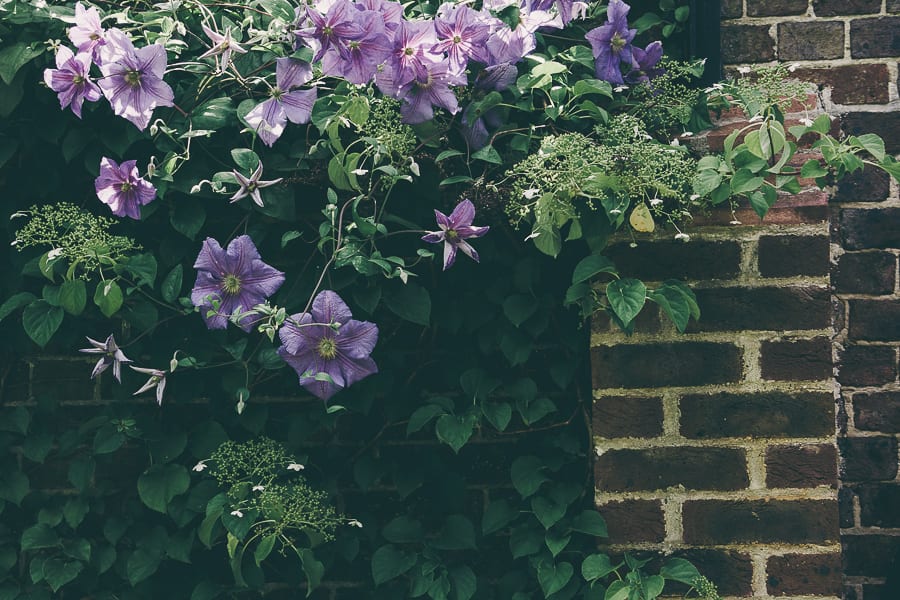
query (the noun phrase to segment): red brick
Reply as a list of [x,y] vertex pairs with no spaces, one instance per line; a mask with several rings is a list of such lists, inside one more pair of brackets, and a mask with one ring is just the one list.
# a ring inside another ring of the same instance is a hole
[[747,15],[753,17],[798,15],[805,14],[808,4],[806,0],[747,0]]
[[847,176],[840,181],[833,198],[833,202],[883,202],[890,194],[890,176],[880,169],[868,166]]
[[895,381],[898,374],[896,353],[894,348],[886,346],[865,346],[849,345],[840,352],[838,360],[839,365],[837,379],[842,386],[872,386],[881,385]]
[[820,555],[802,554],[789,554],[769,557],[766,570],[767,576],[767,589],[770,595],[779,596],[808,595],[837,596],[841,594],[841,554],[824,554]]
[[821,88],[827,87],[831,89],[831,101],[838,104],[886,104],[889,100],[889,81],[887,65],[882,64],[855,64],[840,66],[831,66],[827,68],[817,68],[809,67],[799,68],[794,71],[793,76],[801,80],[816,83]]
[[854,340],[877,341],[895,341],[900,340],[900,301],[894,300],[849,300],[849,339]]
[[824,436],[834,432],[834,401],[830,393],[804,392],[793,394],[773,391],[746,394],[730,393],[696,394],[684,396],[681,401],[681,434],[691,439],[708,439],[738,437],[811,437]]
[[619,344],[611,346],[599,346],[592,348],[591,360],[593,380],[593,389],[612,388],[649,388],[671,386],[691,386],[735,382],[741,378],[743,368],[741,348],[729,343],[701,342],[682,342],[677,343],[643,344]]
[[836,21],[787,21],[778,24],[778,59],[783,61],[792,60],[817,60],[842,58],[844,54],[844,23]]
[[867,58],[900,56],[900,17],[878,17],[852,20],[850,30],[850,45],[852,58]]
[[789,501],[777,500],[732,501],[720,500],[688,500],[683,507],[684,541],[690,544],[771,543],[777,542],[792,543],[823,543],[836,541],[839,537],[837,503],[833,500],[818,501],[814,500]]
[[853,394],[854,422],[857,429],[869,431],[878,431],[884,433],[900,433],[900,392],[894,391],[884,391],[882,392],[859,393]]
[[827,236],[768,235],[760,236],[758,248],[758,263],[760,274],[764,277],[787,277],[804,275],[808,276],[823,275],[828,274],[829,266],[830,243]]
[[735,277],[740,273],[741,250],[740,245],[733,241],[712,241],[698,240],[685,243],[669,240],[656,240],[646,243],[640,243],[635,249],[624,243],[610,246],[606,253],[616,264],[620,272],[645,280],[658,281],[673,278],[695,280],[726,279]]
[[[808,190],[795,195],[787,195],[780,197],[776,203],[766,215],[764,223],[770,225],[823,223],[829,219],[828,195],[820,190]],[[746,227],[758,227],[761,222],[758,216],[746,202],[741,202],[733,213],[725,208],[715,210],[708,214],[696,214],[693,221],[694,226],[707,225],[729,225],[735,218]]]
[[[841,127],[847,135],[859,135],[867,133],[875,132],[884,139],[886,152],[892,154],[900,153],[900,112],[874,112],[863,111],[859,112],[850,112],[841,116]],[[896,20],[900,23],[900,16]],[[897,34],[900,35],[900,27]]]
[[765,62],[775,59],[775,42],[769,32],[770,27],[766,25],[726,25],[721,27],[721,48],[723,63]]
[[813,8],[817,17],[867,14],[872,14],[880,12],[881,4],[881,0],[813,0]]
[[766,452],[766,488],[807,488],[821,486],[837,487],[837,453],[834,445],[804,445],[802,446],[779,446],[769,447]]
[[762,330],[783,331],[790,330],[823,329],[830,326],[830,294],[828,288],[802,285],[769,287],[730,287],[699,289],[695,291],[701,312],[700,320],[689,325],[689,331],[731,331]]
[[831,378],[833,372],[831,342],[826,336],[807,340],[793,340],[763,341],[761,345],[761,356],[760,361],[762,378],[769,380],[794,381],[817,381]]
[[745,489],[749,482],[744,451],[740,449],[724,448],[669,447],[636,450],[630,449],[605,451],[596,461],[595,477],[598,489],[605,491],[649,491],[666,489],[675,486],[682,486],[687,489],[702,490],[732,490]]
[[879,208],[875,209],[861,208],[847,208],[840,210],[839,223],[840,238],[845,249],[850,250],[900,248],[900,208]]
[[617,396],[613,397],[604,396],[594,402],[592,420],[592,434],[607,438],[635,437],[650,438],[661,435],[663,430],[662,422],[663,416],[662,399],[658,397],[650,398],[622,397]]
[[840,257],[836,268],[832,274],[832,283],[837,293],[846,293],[879,295],[892,294],[895,288],[896,274],[896,256],[888,252],[873,251],[869,252],[848,252]]
[[882,480],[892,480],[896,477],[898,470],[898,450],[896,437],[880,437],[839,438],[838,442],[841,458],[841,469],[840,474],[842,482],[864,482]]
[[608,526],[608,542],[614,544],[638,543],[642,542],[659,543],[664,541],[666,533],[664,515],[660,500],[626,500],[628,501],[611,502],[598,507]]

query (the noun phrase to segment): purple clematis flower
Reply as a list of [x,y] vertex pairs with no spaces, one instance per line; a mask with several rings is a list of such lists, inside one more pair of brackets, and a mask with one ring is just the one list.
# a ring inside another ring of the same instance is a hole
[[95,189],[99,199],[110,207],[113,214],[120,217],[125,216],[138,220],[140,219],[140,206],[150,203],[156,197],[156,189],[152,184],[140,177],[135,160],[124,161],[121,165],[109,158],[103,157],[100,164],[100,174],[95,180]]
[[107,43],[100,51],[103,61],[101,68],[104,78],[100,80],[99,84],[116,114],[130,121],[141,130],[145,129],[149,123],[153,110],[158,106],[172,106],[174,97],[171,87],[162,80],[167,64],[166,52],[163,46],[155,43],[137,50],[125,33],[114,29],[107,32]]
[[281,182],[284,178],[279,178],[275,180],[260,180],[263,168],[261,160],[249,179],[234,169],[232,172],[238,181],[240,188],[229,200],[233,203],[249,195],[258,206],[264,207],[259,190]]
[[634,67],[626,76],[626,80],[630,83],[649,83],[651,79],[658,76],[664,72],[664,69],[658,68],[657,65],[662,57],[663,51],[663,47],[661,41],[654,41],[644,49],[637,47],[632,48],[634,63]]
[[374,11],[357,11],[357,17],[361,32],[357,37],[346,41],[346,45],[340,52],[330,51],[325,53],[322,60],[322,69],[324,74],[343,78],[356,85],[364,85],[371,81],[375,74],[378,66],[389,56],[392,44],[386,33],[382,15]]
[[300,385],[321,399],[326,401],[340,390],[378,371],[376,364],[370,357],[378,338],[378,328],[374,323],[354,320],[347,305],[335,292],[326,290],[319,293],[313,301],[311,312],[292,315],[279,332],[282,345],[278,350],[279,355],[298,373]]
[[98,10],[94,7],[86,8],[78,1],[75,5],[75,26],[68,29],[68,36],[70,40],[77,48],[79,53],[84,52],[97,58],[97,49],[106,44],[105,37],[105,31],[102,27]]
[[156,401],[161,407],[164,391],[166,384],[166,378],[167,372],[159,369],[143,368],[131,366],[131,370],[150,375],[150,379],[132,395],[137,395],[154,388],[156,389]]
[[440,10],[434,21],[434,26],[438,42],[430,51],[435,52],[446,52],[449,58],[451,69],[453,73],[463,73],[470,58],[483,63],[488,63],[488,56],[485,45],[490,35],[490,27],[479,13],[464,5],[458,5],[444,14]]
[[281,136],[288,121],[297,124],[309,122],[317,94],[316,89],[300,90],[292,89],[308,82],[312,77],[312,69],[310,64],[303,61],[285,57],[276,60],[276,87],[271,90],[271,98],[254,107],[245,117],[246,122],[256,131],[263,143],[270,146]]
[[386,95],[393,97],[399,96],[403,88],[418,78],[426,79],[428,75],[428,69],[426,63],[440,62],[442,55],[431,53],[431,49],[437,41],[434,30],[433,21],[403,21],[394,34],[393,43],[393,48],[384,65],[382,71],[376,74],[376,83],[381,91]]
[[105,342],[100,342],[91,338],[87,338],[93,347],[79,350],[80,352],[94,354],[102,354],[101,358],[96,364],[91,375],[91,379],[93,379],[106,370],[109,366],[113,366],[113,375],[118,382],[121,383],[121,364],[133,362],[126,357],[116,343],[112,334],[110,334]]
[[459,203],[452,212],[449,217],[435,209],[435,215],[440,231],[430,232],[423,236],[421,240],[431,243],[437,243],[444,242],[443,271],[454,265],[457,250],[460,250],[475,261],[479,263],[479,255],[465,239],[481,237],[489,230],[489,226],[477,227],[472,225],[475,215],[475,208],[472,202],[467,199]]
[[[192,303],[201,310],[208,329],[225,329],[230,317],[240,310],[247,310],[263,302],[280,288],[285,278],[283,273],[263,262],[250,236],[242,235],[231,241],[224,251],[214,238],[206,238],[194,265],[198,272],[196,281],[191,293]],[[253,323],[247,314],[239,319],[238,324],[243,330],[249,332]]]
[[328,9],[325,15],[314,9],[308,9],[306,15],[313,25],[295,32],[296,36],[304,40],[312,46],[318,45],[318,49],[311,62],[317,62],[329,51],[343,52],[349,40],[357,39],[365,33],[357,20],[359,12],[349,0],[336,0]]
[[212,43],[212,47],[206,52],[199,57],[200,59],[212,57],[215,57],[217,72],[224,72],[230,64],[232,59],[232,53],[244,54],[248,51],[238,44],[232,37],[230,27],[226,29],[225,33],[221,34],[212,30],[203,23],[202,28],[204,32],[210,39]]
[[61,46],[56,55],[56,61],[57,69],[45,69],[44,78],[45,84],[58,94],[61,108],[69,106],[74,114],[81,119],[83,102],[87,100],[93,102],[99,100],[102,95],[99,87],[89,77],[89,72],[91,65],[91,57],[87,52],[75,54],[69,49]]
[[634,64],[631,42],[636,34],[636,29],[628,29],[627,15],[631,7],[621,0],[610,0],[607,10],[607,23],[588,32],[585,37],[591,44],[595,60],[595,68],[597,78],[611,83],[620,85],[624,83],[620,65],[624,65],[631,68]]

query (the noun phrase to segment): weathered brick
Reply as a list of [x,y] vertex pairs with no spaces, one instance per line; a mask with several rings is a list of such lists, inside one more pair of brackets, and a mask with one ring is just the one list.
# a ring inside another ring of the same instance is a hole
[[825,337],[820,337],[807,340],[790,340],[768,341],[762,342],[760,362],[762,378],[769,380],[796,381],[808,381],[828,379],[832,376],[832,356],[830,339]]
[[756,17],[767,16],[780,16],[805,14],[808,4],[806,0],[747,0],[747,12],[748,16]]
[[634,437],[649,438],[659,436],[663,430],[663,411],[661,398],[610,397],[604,396],[594,402],[592,418],[592,434],[607,438]]
[[743,11],[742,0],[721,0],[721,18],[726,19],[742,17]]
[[839,535],[837,505],[835,500],[816,501],[810,500],[794,501],[760,500],[748,501],[696,500],[684,502],[683,511],[684,541],[691,544],[768,543],[780,542],[789,543],[821,543],[837,541]]
[[731,343],[697,342],[645,344],[619,344],[612,346],[599,346],[592,348],[592,360],[593,388],[649,388],[669,386],[691,386],[735,382],[742,377],[742,350]]
[[598,488],[605,491],[641,491],[660,490],[675,486],[698,490],[734,490],[746,488],[749,482],[744,451],[740,449],[724,448],[662,447],[664,448],[608,450],[597,459],[595,473]]
[[817,60],[842,58],[844,54],[844,23],[835,21],[808,21],[804,22],[789,21],[778,24],[778,60]]
[[684,396],[681,400],[681,432],[686,438],[703,439],[730,437],[815,437],[833,434],[834,402],[831,393],[808,392],[792,394],[776,391],[744,394],[730,393],[701,394]]
[[894,391],[885,391],[881,392],[857,393],[853,395],[854,421],[855,425],[858,429],[870,431],[877,431],[885,433],[900,433],[900,392]]
[[697,240],[686,244],[672,240],[660,240],[639,244],[635,249],[624,243],[611,246],[606,253],[613,260],[620,271],[644,280],[661,280],[673,278],[694,280],[725,279],[736,277],[740,272],[741,251],[739,243],[732,241],[711,241]]
[[840,257],[836,268],[832,274],[832,283],[837,293],[851,293],[877,295],[890,294],[894,292],[896,276],[896,256],[888,252],[874,251],[876,252],[848,252]]
[[599,512],[603,515],[608,527],[608,542],[614,544],[646,542],[657,543],[664,541],[666,533],[664,515],[660,500],[627,500],[618,502],[611,502],[598,507]]
[[760,274],[764,277],[787,277],[801,275],[813,276],[827,274],[829,269],[829,239],[825,236],[764,235],[760,237],[758,249],[758,264]]
[[820,555],[802,554],[785,554],[787,555],[769,557],[766,568],[767,580],[767,588],[770,595],[779,596],[808,595],[837,596],[841,593],[841,554],[824,554]]
[[895,567],[895,561],[900,552],[900,536],[861,534],[845,534],[842,538],[842,542],[844,562],[844,575],[851,576],[883,577],[892,572]]
[[743,597],[751,595],[752,585],[752,563],[749,555],[729,550],[695,549],[686,549],[675,552],[673,556],[688,559],[706,576],[717,585],[719,593],[723,596],[730,596]]
[[846,208],[840,211],[840,234],[845,250],[857,250],[877,248],[900,248],[900,208],[858,209]]
[[839,354],[838,361],[839,365],[837,379],[842,386],[870,386],[881,385],[895,381],[898,374],[896,353],[893,348],[885,346],[865,346],[849,345]]
[[865,484],[856,487],[860,505],[860,523],[863,527],[900,528],[900,484],[894,483],[885,483],[881,484]]
[[897,439],[892,437],[847,437],[837,439],[841,458],[841,467],[840,472],[842,481],[849,482],[886,480],[891,480],[896,477],[898,469],[898,456]]
[[883,202],[890,194],[890,176],[882,170],[871,167],[866,167],[849,175],[839,182],[837,189],[832,199],[835,202]]
[[900,17],[878,17],[852,20],[850,30],[850,46],[852,58],[868,58],[900,56]]
[[855,511],[853,501],[856,496],[854,489],[850,487],[840,487],[838,495],[839,509],[839,519],[841,528],[852,528],[855,524]]
[[775,59],[775,42],[770,33],[770,25],[723,25],[721,29],[721,48],[723,63],[764,62]]
[[[644,333],[656,333],[662,330],[662,314],[659,306],[647,303],[633,321],[633,327],[635,332]],[[608,313],[604,312],[597,312],[591,318],[591,324],[592,332],[621,332],[621,328],[617,324],[613,322]]]
[[849,339],[854,340],[879,341],[895,341],[900,340],[900,301],[894,300],[865,300],[849,300]]
[[766,452],[766,488],[804,488],[822,486],[837,487],[837,454],[835,445],[820,445],[786,446],[769,447]]
[[695,290],[701,313],[701,319],[689,326],[689,331],[798,330],[827,328],[830,324],[830,291],[824,287],[796,285],[791,286],[745,288],[741,287],[711,288]]
[[813,0],[813,6],[816,17],[847,15],[868,14],[874,14],[880,12],[881,4],[881,0]]
[[831,87],[831,101],[838,104],[883,104],[889,102],[889,74],[886,64],[855,64],[854,65],[834,66],[826,68],[797,68],[792,75],[801,80],[815,82],[820,88]]
[[841,116],[841,126],[844,132],[850,135],[859,135],[867,133],[876,132],[881,136],[885,143],[886,152],[892,154],[900,153],[900,112],[850,112]]
[[887,12],[892,13],[900,13],[900,0],[887,0]]

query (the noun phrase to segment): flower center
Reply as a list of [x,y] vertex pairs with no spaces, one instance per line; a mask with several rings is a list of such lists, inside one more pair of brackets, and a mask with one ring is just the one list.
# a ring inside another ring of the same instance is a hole
[[277,87],[276,87],[272,89],[270,93],[271,97],[277,100],[280,100],[284,94],[284,91]]
[[329,26],[325,26],[322,31],[324,36],[331,36],[333,33],[333,28]]
[[141,77],[141,72],[136,70],[130,70],[125,74],[124,78],[126,82],[132,87],[136,87],[140,85]]
[[452,39],[452,40],[454,44],[458,44],[461,43],[462,40],[461,36],[457,35],[454,35]]
[[85,83],[86,79],[80,75],[74,75],[73,78],[73,83],[76,85],[82,85]]
[[92,33],[89,37],[90,40],[95,41],[99,39],[100,39],[100,35],[96,33]]
[[237,295],[241,288],[241,281],[236,275],[232,274],[227,274],[224,278],[222,283],[222,287],[225,293],[229,295]]
[[317,348],[317,352],[322,359],[331,360],[335,358],[337,354],[337,347],[333,339],[327,338],[322,338],[319,342]]
[[448,229],[446,233],[446,237],[452,239],[450,240],[454,240],[458,238],[459,236],[457,231],[453,229]]
[[349,42],[348,46],[350,50],[358,50],[360,47],[360,42],[355,40],[350,42]]
[[120,188],[122,192],[127,192],[131,190],[133,186],[130,182],[126,181],[121,184]]
[[413,56],[415,52],[414,48],[410,47],[406,47],[404,50],[404,54],[407,56]]
[[619,33],[615,33],[612,38],[610,42],[611,48],[614,53],[619,53],[624,48],[627,43],[625,39],[620,36]]

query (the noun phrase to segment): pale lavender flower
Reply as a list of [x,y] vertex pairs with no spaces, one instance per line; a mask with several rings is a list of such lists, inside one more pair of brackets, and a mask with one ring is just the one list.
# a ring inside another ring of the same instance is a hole
[[361,27],[357,20],[359,12],[349,0],[336,0],[328,9],[325,15],[314,9],[308,9],[306,15],[313,25],[294,32],[299,38],[319,47],[313,58],[313,62],[321,60],[325,53],[332,50],[342,53],[346,46],[346,42],[352,39],[357,39],[363,32]]
[[432,47],[432,52],[446,52],[449,58],[451,70],[456,73],[462,73],[465,69],[468,60],[473,59],[483,63],[488,63],[488,56],[485,46],[490,34],[490,26],[485,23],[479,13],[464,5],[456,5],[451,11],[440,11],[434,20],[434,26],[438,42]]
[[357,37],[347,40],[343,50],[339,52],[333,50],[325,53],[322,59],[322,69],[324,74],[343,78],[356,85],[364,85],[371,81],[375,74],[378,66],[387,58],[391,51],[391,41],[385,33],[384,21],[381,15],[373,11],[357,11],[359,16],[357,17],[361,32]]
[[585,36],[592,46],[595,62],[596,78],[615,84],[624,84],[624,79],[621,72],[620,64],[631,68],[634,63],[631,43],[636,34],[636,29],[628,29],[627,15],[631,7],[621,0],[610,0],[607,10],[607,23],[588,32]]
[[91,57],[86,51],[75,54],[68,48],[60,46],[55,57],[57,69],[44,69],[44,80],[47,86],[58,94],[60,105],[63,109],[70,106],[73,113],[81,119],[82,113],[82,105],[85,100],[93,102],[99,100],[102,95],[99,87],[90,78]]
[[105,37],[105,31],[102,27],[98,10],[94,6],[86,9],[81,2],[76,2],[75,7],[75,26],[68,29],[68,37],[77,48],[79,52],[84,52],[96,57],[98,48],[106,44]]
[[131,370],[150,375],[149,380],[132,395],[138,395],[151,389],[155,388],[156,401],[161,407],[164,391],[166,384],[166,376],[167,372],[163,370],[130,366]]
[[382,72],[376,74],[376,83],[384,95],[395,97],[399,96],[402,89],[417,78],[425,79],[428,75],[428,64],[442,61],[442,55],[431,53],[431,49],[437,41],[432,21],[403,21],[398,28],[394,35],[393,48],[387,59]]
[[100,53],[103,58],[101,68],[104,78],[100,80],[99,84],[116,114],[130,121],[141,130],[145,129],[149,123],[153,110],[158,106],[173,106],[174,95],[171,87],[163,81],[167,60],[165,48],[158,44],[152,44],[137,50],[125,33],[117,30],[109,30],[107,37],[107,45],[103,46]]
[[138,220],[140,219],[140,207],[151,202],[156,197],[156,189],[152,184],[140,177],[135,160],[124,161],[121,165],[109,158],[103,157],[100,164],[100,174],[95,180],[95,189],[99,199],[110,207],[113,214],[120,217],[125,216]]
[[259,137],[266,145],[271,146],[281,136],[288,121],[297,124],[309,122],[317,94],[316,89],[300,90],[292,89],[308,82],[312,77],[312,69],[310,63],[286,57],[276,59],[276,86],[271,90],[269,99],[256,106],[246,115],[245,120],[257,133]]
[[200,59],[212,57],[215,57],[216,64],[218,72],[224,72],[230,64],[232,59],[232,53],[244,54],[248,51],[240,45],[232,38],[231,27],[226,28],[224,35],[215,31],[203,24],[201,26],[204,32],[210,39],[212,43],[212,47],[206,52],[199,57]]
[[450,66],[445,62],[439,62],[424,61],[421,66],[426,72],[408,83],[399,85],[391,79],[395,72],[385,72],[380,80],[385,89],[397,89],[395,96],[403,101],[401,108],[402,121],[411,124],[426,122],[433,118],[435,106],[442,107],[454,115],[459,109],[457,97],[450,88],[451,85],[464,86],[467,82],[465,74],[454,74],[450,72]]
[[[230,317],[238,311],[247,310],[263,302],[280,288],[285,278],[283,273],[263,262],[251,238],[245,234],[231,241],[224,251],[214,238],[206,238],[194,265],[197,270],[197,278],[191,293],[192,305],[200,308],[208,329],[225,329]],[[238,319],[238,325],[245,331],[250,331],[253,323],[248,314]]]
[[96,364],[91,375],[92,380],[111,366],[113,367],[113,376],[121,384],[121,364],[133,362],[126,357],[117,344],[112,333],[110,334],[105,342],[100,342],[91,338],[87,338],[90,343],[93,347],[79,350],[80,352],[92,354],[102,354],[101,358]]
[[634,46],[632,50],[634,62],[634,67],[626,76],[626,80],[630,83],[648,83],[651,79],[657,77],[665,70],[657,67],[663,53],[663,47],[661,41],[654,41],[644,49]]
[[249,195],[258,206],[264,207],[259,190],[281,182],[284,178],[279,178],[275,180],[260,180],[263,168],[261,160],[249,179],[234,169],[232,172],[240,185],[240,189],[230,198],[230,202],[235,202]]
[[386,31],[392,33],[397,30],[403,21],[403,6],[401,3],[389,0],[358,0],[354,3],[354,7],[359,10],[364,10],[373,11],[381,15]]
[[298,373],[300,385],[321,399],[326,401],[337,392],[378,371],[370,355],[378,339],[378,328],[374,323],[354,320],[348,307],[335,292],[326,290],[319,293],[313,301],[311,312],[292,315],[279,332],[282,345],[278,350],[279,355]]
[[449,216],[435,209],[435,215],[440,231],[430,232],[421,239],[429,243],[437,243],[444,242],[443,265],[443,271],[454,265],[458,249],[465,254],[479,263],[479,257],[477,251],[465,240],[482,236],[489,231],[489,226],[478,227],[472,225],[475,215],[475,208],[472,202],[467,199],[459,203]]

